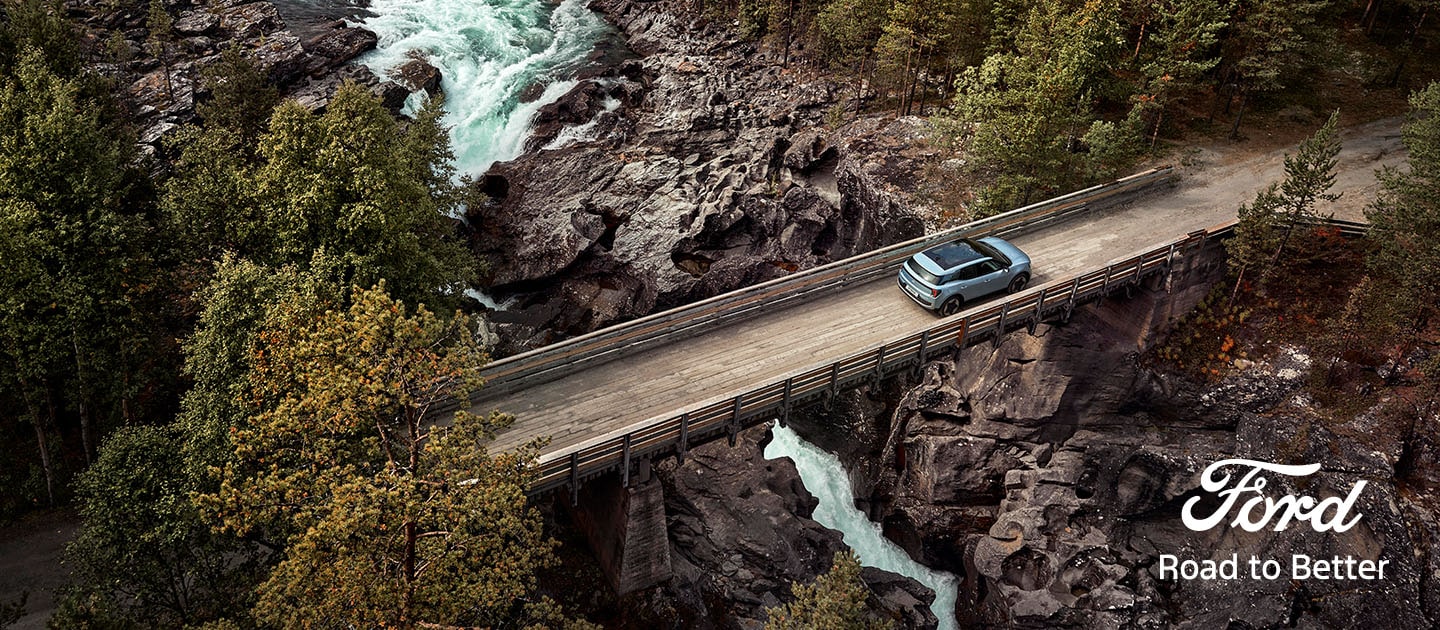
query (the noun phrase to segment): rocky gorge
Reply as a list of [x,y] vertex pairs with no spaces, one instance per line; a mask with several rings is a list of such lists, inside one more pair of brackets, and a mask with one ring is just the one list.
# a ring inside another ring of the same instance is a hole
[[[963,627],[1130,627],[1431,627],[1438,618],[1435,539],[1440,520],[1434,508],[1434,417],[1408,418],[1383,404],[1342,420],[1320,413],[1303,388],[1315,358],[1305,346],[1289,345],[1217,382],[1201,381],[1168,367],[1147,353],[1170,330],[1149,325],[1148,315],[1178,308],[1173,298],[1148,295],[1086,308],[1070,322],[1038,326],[1033,334],[1013,333],[996,346],[981,344],[926,366],[920,379],[851,393],[829,413],[820,410],[791,420],[803,436],[841,455],[855,484],[856,499],[913,558],[963,577],[957,614]],[[1181,505],[1198,496],[1212,512],[1220,505],[1199,488],[1202,470],[1227,458],[1322,466],[1313,477],[1276,477],[1266,495],[1346,496],[1359,480],[1366,482],[1355,511],[1365,515],[1351,531],[1319,532],[1302,523],[1251,532],[1222,526],[1198,533],[1182,524]],[[1160,575],[1161,554],[1192,560],[1275,559],[1286,567],[1280,579],[1177,579]],[[1291,558],[1295,556],[1387,560],[1390,569],[1382,580],[1289,579]],[[1199,297],[1179,296],[1181,311]]]
[[669,1],[598,0],[590,4],[619,29],[636,57],[586,72],[574,88],[536,114],[526,154],[496,165],[476,181],[490,203],[469,209],[477,246],[488,263],[487,292],[510,307],[494,314],[506,354],[710,296],[920,235],[932,213],[918,191],[923,167],[933,154],[924,141],[929,127],[923,119],[854,118],[845,88],[810,68],[741,39],[723,25],[695,16],[687,4]]
[[[195,105],[209,97],[202,78],[204,69],[219,62],[223,51],[232,47],[242,51],[281,93],[314,110],[322,110],[341,83],[352,80],[369,88],[389,110],[398,113],[410,93],[433,88],[423,67],[398,68],[394,77],[381,77],[353,61],[378,45],[375,33],[323,14],[307,14],[314,22],[288,24],[280,5],[266,0],[247,2],[232,0],[171,0],[161,4],[170,23],[154,24],[145,3],[68,2],[67,12],[86,26],[86,38],[109,59],[96,65],[96,70],[115,84],[137,128],[137,138],[145,155],[166,152],[165,138],[182,125],[196,121]],[[333,10],[354,12],[355,7]]]

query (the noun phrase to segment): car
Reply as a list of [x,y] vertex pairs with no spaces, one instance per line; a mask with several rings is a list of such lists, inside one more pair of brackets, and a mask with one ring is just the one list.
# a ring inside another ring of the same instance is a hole
[[984,237],[977,239],[963,238],[932,247],[914,255],[903,264],[899,273],[899,285],[906,295],[925,308],[945,316],[956,314],[968,303],[1000,291],[1019,292],[1027,286],[1031,277],[1031,259],[1015,245],[997,237]]

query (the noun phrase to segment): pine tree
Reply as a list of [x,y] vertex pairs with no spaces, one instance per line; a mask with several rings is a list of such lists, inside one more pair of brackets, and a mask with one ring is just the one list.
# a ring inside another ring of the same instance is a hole
[[[1096,96],[1111,89],[1110,61],[1122,43],[1117,2],[1092,2],[1076,7],[1059,0],[1049,0],[1032,7],[1016,40],[1016,50],[991,55],[979,66],[968,69],[957,82],[952,110],[944,127],[968,154],[975,175],[995,182],[983,192],[971,212],[980,215],[1002,211],[1084,180],[1088,173],[1100,170],[1087,163],[1082,147],[1085,134],[1094,128]],[[1130,124],[1109,129],[1099,128],[1095,137],[1108,143],[1135,138]],[[1119,145],[1111,145],[1105,155],[1120,156]]]
[[894,627],[889,621],[872,618],[866,606],[869,590],[860,576],[861,567],[855,553],[848,549],[835,554],[830,572],[818,577],[812,585],[792,584],[794,601],[768,610],[765,630],[879,630]]
[[1440,274],[1440,83],[1433,83],[1410,97],[1411,114],[1402,131],[1403,141],[1408,153],[1406,170],[1387,168],[1379,172],[1381,190],[1377,200],[1365,212],[1372,225],[1370,240],[1376,245],[1368,261],[1370,272],[1384,288],[1380,293],[1389,297],[1395,309],[1412,329],[1420,330],[1435,313],[1440,294],[1434,281]]

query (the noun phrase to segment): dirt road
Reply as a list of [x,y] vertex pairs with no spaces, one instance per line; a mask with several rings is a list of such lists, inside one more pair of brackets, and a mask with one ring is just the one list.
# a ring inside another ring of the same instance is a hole
[[[1297,151],[1294,145],[1258,153],[1244,143],[1236,144],[1228,141],[1198,148],[1182,156],[1182,180],[1177,190],[1172,194],[1147,199],[1144,205],[1162,208],[1204,208],[1225,207],[1234,209],[1252,200],[1258,191],[1284,177],[1283,155]],[[1344,130],[1341,134],[1342,145],[1334,190],[1343,193],[1340,200],[1322,205],[1321,213],[1333,213],[1337,218],[1364,221],[1363,210],[1375,197],[1379,190],[1374,171],[1385,166],[1398,166],[1404,163],[1405,154],[1400,137],[1401,117],[1376,121]]]

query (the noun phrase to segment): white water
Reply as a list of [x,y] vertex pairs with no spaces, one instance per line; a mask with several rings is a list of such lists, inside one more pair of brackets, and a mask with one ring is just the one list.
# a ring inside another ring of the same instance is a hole
[[[374,15],[360,22],[379,36],[378,47],[360,60],[379,76],[407,61],[412,51],[417,51],[441,72],[447,115],[445,122],[450,126],[457,170],[463,174],[482,174],[493,162],[513,159],[521,153],[534,113],[543,106],[556,100],[576,84],[571,78],[610,27],[580,0],[564,0],[558,4],[539,0],[372,0],[369,9]],[[520,104],[522,94],[537,84],[545,87],[538,99]],[[415,108],[417,98],[406,102]]]
[[836,456],[803,440],[793,430],[776,425],[772,429],[773,440],[763,449],[766,459],[788,458],[794,461],[804,486],[819,500],[812,518],[822,525],[842,532],[844,543],[854,550],[861,564],[878,568],[911,577],[933,590],[937,596],[930,609],[939,618],[939,630],[952,630],[956,627],[954,611],[957,597],[958,581],[954,575],[930,569],[914,561],[901,549],[882,535],[880,527],[854,506],[853,492],[845,469]]

